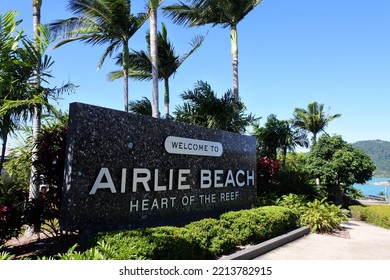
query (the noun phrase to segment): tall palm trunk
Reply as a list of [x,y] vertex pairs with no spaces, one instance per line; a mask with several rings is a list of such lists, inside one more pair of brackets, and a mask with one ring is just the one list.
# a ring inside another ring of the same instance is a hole
[[[37,143],[38,137],[41,127],[41,105],[35,105],[33,115],[33,140],[32,161],[32,165],[30,177],[29,196],[30,200],[38,197],[39,193],[38,172],[37,168],[34,165],[34,163],[37,159]],[[39,37],[40,35],[39,28],[41,16],[41,10],[42,0],[33,0],[33,27],[35,46],[38,55],[39,53]],[[35,89],[38,93],[40,86],[40,70],[41,66],[40,57],[39,55],[37,62],[36,69],[36,80]]]
[[149,0],[150,20],[150,51],[151,55],[152,73],[152,79],[153,83],[152,90],[152,116],[155,118],[159,118],[159,112],[158,105],[159,101],[158,84],[158,51],[157,28],[157,9],[159,5],[159,0]]
[[2,129],[2,133],[1,138],[3,143],[2,144],[2,149],[0,163],[0,171],[2,171],[5,160],[5,157],[7,142],[9,130],[7,129],[7,125],[4,123],[6,122],[5,120],[7,116],[4,116],[3,119],[3,123],[4,127]]
[[239,98],[239,92],[238,71],[238,46],[237,29],[236,25],[232,25],[231,28],[230,34],[231,44],[232,64],[233,70],[233,92],[235,101],[238,102]]
[[169,78],[164,78],[165,91],[164,94],[164,101],[165,111],[166,119],[168,120],[170,116],[169,103],[170,103],[169,94]]
[[126,41],[123,47],[122,60],[122,64],[124,83],[124,109],[127,113],[128,111],[129,98],[128,95],[128,80],[129,60],[129,51],[128,42]]

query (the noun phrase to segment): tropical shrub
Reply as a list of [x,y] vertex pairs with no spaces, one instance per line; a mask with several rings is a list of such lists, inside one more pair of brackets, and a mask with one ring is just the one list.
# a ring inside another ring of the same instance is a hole
[[290,193],[292,194],[284,195],[281,198],[277,199],[275,204],[282,207],[285,207],[291,210],[296,215],[299,217],[306,211],[306,204],[308,201],[306,197],[307,196],[294,194]]
[[309,226],[311,232],[317,232],[322,233],[331,231],[338,228],[343,221],[348,221],[348,217],[346,213],[341,209],[341,206],[337,206],[333,204],[328,204],[325,199],[319,200],[315,199],[314,201],[310,202],[305,205],[305,210],[300,219],[301,224]]
[[[115,251],[107,244],[103,241],[99,242],[98,242],[96,246],[85,251],[84,252],[76,251],[76,249],[78,245],[76,244],[71,247],[66,253],[56,255],[55,257],[62,260],[105,260],[114,259],[115,255]],[[46,258],[41,258],[44,259],[48,259]]]
[[354,205],[356,206],[349,206],[350,211],[351,209],[352,217],[362,221],[365,221],[372,224],[382,227],[390,229],[390,205],[378,205],[360,206]]

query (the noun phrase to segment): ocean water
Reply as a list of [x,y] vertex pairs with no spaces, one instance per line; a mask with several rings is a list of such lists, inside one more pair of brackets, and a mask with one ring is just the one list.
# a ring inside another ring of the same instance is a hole
[[[354,184],[354,187],[361,190],[365,195],[379,195],[380,192],[384,192],[387,191],[387,196],[389,196],[390,194],[390,182],[389,184],[390,179],[390,178],[371,178],[373,179],[369,181],[365,184]],[[388,184],[388,185],[385,191],[385,188],[387,186],[381,185],[379,185],[380,182],[387,182]]]

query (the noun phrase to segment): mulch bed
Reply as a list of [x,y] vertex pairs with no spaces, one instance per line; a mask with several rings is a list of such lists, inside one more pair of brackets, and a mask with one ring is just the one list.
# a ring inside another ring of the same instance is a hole
[[67,235],[51,237],[48,237],[41,235],[39,239],[37,235],[30,236],[32,237],[27,237],[23,236],[18,239],[14,238],[5,243],[3,250],[15,256],[15,259],[27,258],[30,259],[36,259],[44,257],[54,257],[58,254],[67,252],[74,244],[78,243],[79,239],[77,235]]

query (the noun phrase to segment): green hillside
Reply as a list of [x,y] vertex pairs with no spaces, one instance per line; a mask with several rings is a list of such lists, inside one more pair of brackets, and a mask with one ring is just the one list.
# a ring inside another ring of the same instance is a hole
[[390,142],[386,141],[378,140],[368,140],[364,141],[359,141],[351,145],[367,153],[371,157],[377,168],[374,173],[374,177],[390,177]]

